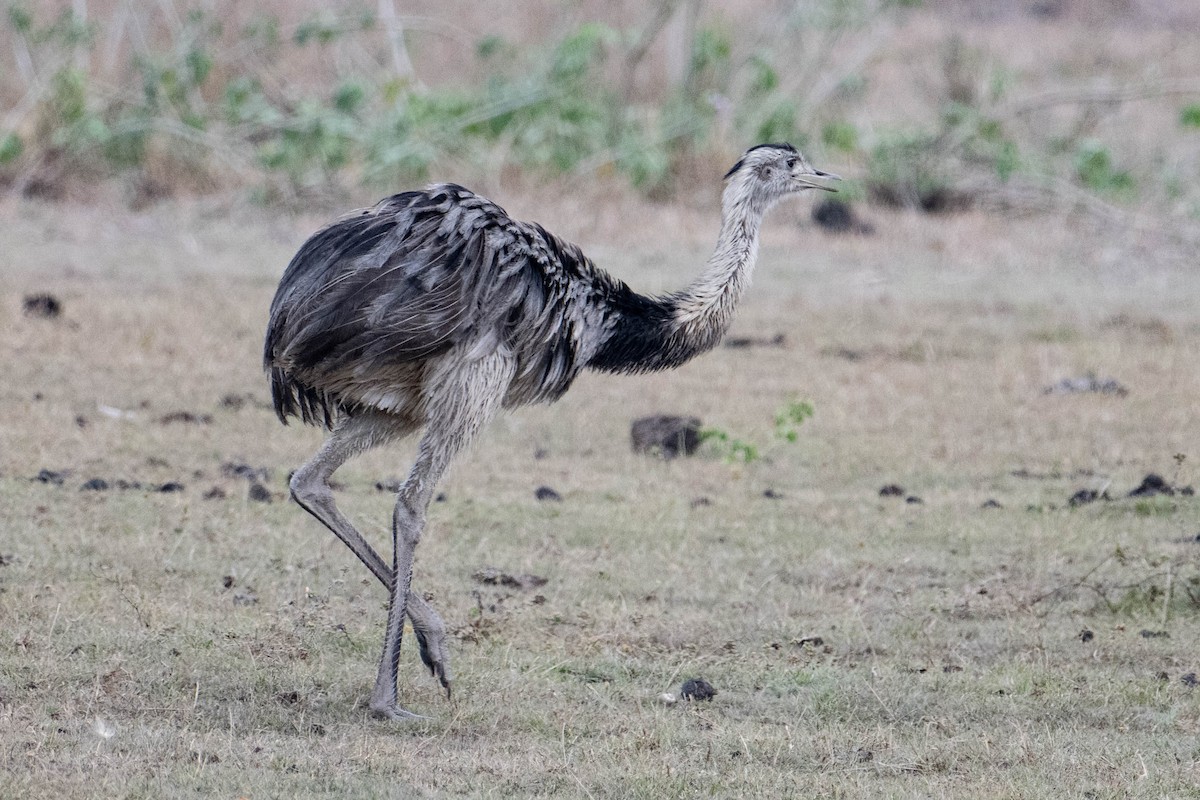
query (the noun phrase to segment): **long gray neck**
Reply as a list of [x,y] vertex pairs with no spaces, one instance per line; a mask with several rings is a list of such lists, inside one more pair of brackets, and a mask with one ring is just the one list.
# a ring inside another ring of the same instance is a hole
[[768,205],[750,200],[738,185],[731,183],[724,192],[722,226],[716,247],[703,272],[685,289],[660,298],[650,298],[635,294],[622,284],[608,299],[610,312],[607,322],[608,336],[588,365],[601,370],[621,372],[645,372],[675,367],[716,346],[728,329],[736,306],[748,284],[757,257],[759,230]]
[[729,328],[735,308],[749,283],[758,255],[759,232],[766,209],[741,199],[732,186],[725,191],[722,225],[716,246],[703,272],[684,290],[671,296],[676,305],[677,339],[685,346],[690,343],[692,351],[684,360],[716,346]]

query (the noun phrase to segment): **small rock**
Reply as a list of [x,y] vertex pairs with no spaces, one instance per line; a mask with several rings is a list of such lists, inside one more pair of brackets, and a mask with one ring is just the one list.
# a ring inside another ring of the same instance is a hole
[[236,411],[240,410],[252,399],[250,395],[242,395],[230,393],[223,396],[220,401],[220,406],[225,409]]
[[782,499],[783,495],[775,490],[768,487],[763,493],[763,497],[767,499]]
[[1185,686],[1194,687],[1200,684],[1200,680],[1195,672],[1190,672],[1183,675],[1180,680]]
[[1081,489],[1071,496],[1068,501],[1069,507],[1074,507],[1101,500],[1110,502],[1111,498],[1106,491],[1102,492],[1088,489]]
[[[690,507],[694,509],[695,508],[707,507],[712,505],[711,499],[706,496],[698,496],[690,501]],[[1197,535],[1197,540],[1200,541],[1200,534]]]
[[548,578],[531,574],[524,574],[513,576],[494,567],[486,567],[475,572],[472,576],[477,582],[489,585],[498,585],[520,589],[527,589],[540,587],[548,583]]
[[253,501],[270,503],[273,499],[271,492],[263,484],[255,482],[250,485],[248,496]]
[[786,336],[782,333],[778,333],[770,337],[755,337],[751,336],[741,337],[731,337],[724,340],[723,345],[728,348],[739,349],[753,347],[784,347],[786,344]]
[[195,424],[207,425],[213,423],[213,418],[211,414],[199,414],[188,411],[174,411],[161,416],[158,420],[160,424],[170,424],[174,423]]
[[1170,484],[1159,475],[1154,473],[1148,473],[1140,485],[1129,492],[1128,497],[1141,497],[1159,495],[1173,496],[1177,494],[1186,495],[1194,495],[1193,487],[1176,487]]
[[982,509],[998,509],[1003,507],[1001,503],[994,499],[987,499],[981,506]]
[[258,598],[256,594],[253,590],[247,589],[248,591],[234,594],[232,600],[235,605],[244,606],[254,605],[258,603]]
[[221,486],[213,486],[202,495],[202,499],[209,500],[215,500],[224,499],[228,496],[226,492]]
[[231,575],[227,575],[222,578],[222,584],[225,589],[232,588],[235,582],[235,578]]
[[27,316],[51,319],[56,318],[62,314],[62,304],[56,297],[48,293],[40,293],[24,297],[22,305],[23,313]]
[[109,484],[106,480],[96,477],[98,478],[93,478],[84,483],[80,488],[81,491],[105,491],[110,488]]
[[912,505],[919,504],[923,504],[924,502],[922,498],[918,496],[914,495],[909,495],[906,499],[906,503]]
[[183,491],[185,487],[182,483],[175,481],[171,481],[164,483],[157,487],[156,491],[162,493],[174,493]]
[[1079,633],[1079,638],[1083,643],[1091,642],[1094,638],[1094,632],[1088,629],[1084,629]]
[[1113,378],[1100,378],[1090,373],[1081,377],[1065,378],[1043,390],[1043,394],[1064,394],[1093,393],[1126,396],[1130,391]]
[[635,420],[631,427],[631,445],[634,452],[653,455],[666,459],[670,459],[683,455],[692,455],[699,446],[701,422],[699,418],[668,415],[653,415]]
[[702,678],[696,678],[685,681],[682,685],[680,691],[680,695],[683,699],[691,701],[710,701],[718,692],[712,685]]
[[886,484],[879,491],[879,496],[883,497],[900,496],[905,496],[905,490],[897,484]]
[[65,471],[55,471],[43,468],[39,472],[32,480],[39,482],[58,486],[62,485],[67,474]]
[[535,498],[540,501],[553,501],[557,502],[562,500],[561,495],[555,490],[548,486],[539,486],[535,491]]
[[821,355],[835,357],[854,362],[861,361],[867,357],[867,353],[860,349],[856,349],[843,346],[837,347],[829,347],[825,348],[821,351]]
[[818,226],[831,233],[854,233],[864,235],[870,235],[875,231],[872,225],[858,220],[850,204],[843,200],[836,198],[824,198],[813,207],[812,214],[812,219]]
[[245,463],[232,461],[221,464],[220,469],[222,475],[228,478],[239,478],[254,482],[265,482],[270,480],[270,470],[266,467],[254,467]]
[[1142,629],[1139,633],[1140,637],[1148,639],[1155,638],[1170,638],[1170,635],[1168,631],[1162,630],[1156,631],[1148,629]]

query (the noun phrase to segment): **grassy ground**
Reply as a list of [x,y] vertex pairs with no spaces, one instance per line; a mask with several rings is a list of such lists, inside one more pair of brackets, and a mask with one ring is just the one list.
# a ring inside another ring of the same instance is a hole
[[[406,646],[401,697],[432,721],[402,727],[370,720],[365,709],[384,623],[383,593],[341,544],[285,497],[285,477],[320,441],[317,431],[277,425],[257,366],[264,313],[283,263],[316,221],[238,215],[239,223],[179,208],[132,216],[24,205],[4,208],[3,383],[0,387],[0,797],[818,796],[833,797],[1183,797],[1200,787],[1200,627],[1200,502],[1190,496],[1123,498],[1150,471],[1179,486],[1200,484],[1195,420],[1200,419],[1200,281],[1187,255],[1150,239],[1101,233],[1067,220],[877,216],[875,236],[837,239],[795,224],[798,210],[778,211],[735,335],[785,338],[784,347],[724,348],[672,374],[622,379],[587,375],[560,404],[502,418],[447,480],[418,555],[417,579],[454,629],[455,698],[448,703]],[[715,453],[667,464],[629,453],[630,419],[659,411],[690,413],[759,449],[761,459],[734,465]],[[368,536],[383,544],[392,499],[374,485],[406,471],[411,446],[370,454],[342,470],[340,501]],[[647,243],[662,219],[649,215],[632,254],[593,244],[603,263],[645,290],[680,284],[703,260],[706,232],[679,252]],[[1090,372],[1121,381],[1129,394],[1043,394],[1045,386]],[[795,444],[775,438],[774,413],[796,397],[816,406]],[[699,675],[719,689],[712,703],[662,703],[660,695]],[[472,575],[486,566],[547,579],[529,590],[481,583]],[[22,315],[23,296],[50,290],[64,303],[55,320]],[[272,502],[251,499],[249,480],[227,474],[230,463],[264,469]],[[1067,506],[1078,489],[1107,490],[1113,501]],[[61,485],[31,480],[43,469],[65,473]],[[893,482],[923,502],[879,495]],[[561,503],[535,500],[538,485],[557,489]],[[705,224],[670,224],[686,241]],[[80,490],[93,477],[108,480],[109,491]],[[573,237],[593,240],[577,217]]]

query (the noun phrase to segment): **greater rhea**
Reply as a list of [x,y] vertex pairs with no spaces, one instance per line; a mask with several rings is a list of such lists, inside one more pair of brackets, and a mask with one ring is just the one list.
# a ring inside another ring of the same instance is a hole
[[[765,144],[749,149],[725,176],[720,234],[714,252],[699,277],[683,290],[657,297],[643,296],[595,266],[579,249],[535,224],[514,220],[497,204],[452,183],[401,193],[338,220],[307,240],[285,270],[270,309],[264,352],[276,412],[285,425],[290,416],[330,430],[321,448],[289,480],[293,498],[346,544],[391,593],[384,645],[369,705],[373,715],[393,720],[416,717],[399,704],[398,663],[405,616],[411,620],[422,660],[449,694],[451,682],[446,629],[440,616],[411,586],[413,558],[436,486],[453,459],[500,409],[559,399],[584,368],[616,373],[636,373],[673,368],[719,344],[757,259],[760,223],[775,202],[808,189],[830,189],[818,180],[838,177],[817,170],[790,144]],[[399,490],[392,519],[393,558],[390,567],[337,508],[328,480],[353,455],[423,429],[415,463]]]

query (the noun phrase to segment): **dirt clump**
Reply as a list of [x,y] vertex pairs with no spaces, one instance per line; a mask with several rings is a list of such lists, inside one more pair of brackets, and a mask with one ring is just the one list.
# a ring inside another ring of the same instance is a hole
[[710,701],[715,697],[718,692],[710,683],[702,678],[692,678],[683,683],[680,690],[680,695],[683,699],[691,701]]
[[548,579],[542,576],[531,574],[514,575],[504,572],[497,568],[489,566],[476,571],[471,577],[480,584],[502,586],[524,590],[540,587],[548,584]]
[[39,293],[25,296],[22,303],[23,313],[27,316],[49,319],[54,319],[61,315],[63,307],[61,301],[53,295],[48,293]]
[[1092,393],[1124,397],[1129,394],[1129,390],[1115,379],[1098,377],[1090,373],[1084,376],[1063,378],[1056,383],[1044,388],[1043,394],[1047,395],[1058,394],[1071,394]]
[[655,455],[668,460],[682,455],[687,456],[692,455],[699,446],[701,422],[698,417],[660,414],[641,418],[634,421],[631,427],[631,445],[634,452]]
[[258,502],[268,503],[273,502],[273,496],[269,489],[259,482],[252,482],[249,489],[248,494],[249,499]]
[[191,411],[178,410],[162,415],[158,420],[159,423],[164,425],[176,423],[207,425],[213,422],[212,414],[189,412]]
[[58,471],[42,468],[31,480],[37,482],[58,486],[62,485],[68,473],[65,471]]
[[853,209],[850,203],[837,198],[826,198],[816,204],[813,208],[811,216],[814,222],[826,232],[838,234],[849,234],[870,235],[874,233],[874,227],[870,224],[859,219]]
[[725,339],[723,343],[724,347],[736,349],[755,347],[781,348],[786,346],[786,336],[782,333],[777,333],[772,336],[752,336],[730,337]]
[[222,475],[228,478],[239,478],[254,482],[265,482],[270,480],[270,470],[266,467],[254,467],[246,463],[229,461],[221,464],[220,469]]
[[1190,486],[1177,487],[1169,483],[1157,473],[1148,473],[1137,487],[1129,492],[1128,497],[1145,497],[1157,495],[1173,496],[1177,495],[1190,496],[1194,495],[1194,489]]
[[1106,490],[1101,492],[1096,490],[1088,489],[1081,489],[1073,494],[1068,500],[1069,507],[1075,507],[1098,501],[1111,501],[1112,499]]
[[544,485],[538,487],[535,491],[535,498],[539,501],[560,502],[562,498],[561,494],[552,488]]

